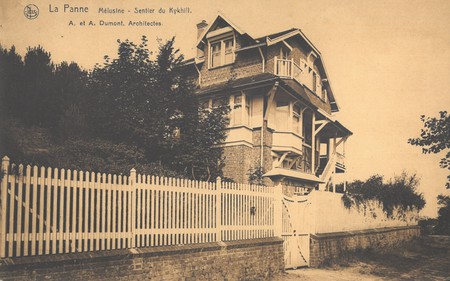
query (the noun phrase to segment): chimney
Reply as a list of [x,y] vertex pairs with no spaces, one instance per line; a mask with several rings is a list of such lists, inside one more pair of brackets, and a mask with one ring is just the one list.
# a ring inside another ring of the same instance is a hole
[[207,27],[208,25],[206,21],[207,20],[202,20],[202,22],[198,23],[197,26],[198,33],[197,34],[197,39],[199,39],[201,35]]
[[[208,26],[207,22],[205,20],[201,20],[203,21],[197,24],[197,26],[198,33],[197,34],[197,40],[201,38],[200,37]],[[199,58],[204,57],[204,50],[202,49],[197,48],[197,58]]]

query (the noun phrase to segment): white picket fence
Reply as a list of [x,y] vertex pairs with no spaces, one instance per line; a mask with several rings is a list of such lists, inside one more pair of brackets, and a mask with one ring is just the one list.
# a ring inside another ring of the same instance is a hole
[[271,237],[275,236],[275,215],[281,215],[276,211],[277,197],[274,187],[269,187],[222,182],[219,177],[215,183],[139,175],[132,169],[129,176],[103,174],[33,166],[11,165],[6,156],[2,160],[2,172],[0,196],[0,257],[14,257],[94,251],[141,247],[187,244]]

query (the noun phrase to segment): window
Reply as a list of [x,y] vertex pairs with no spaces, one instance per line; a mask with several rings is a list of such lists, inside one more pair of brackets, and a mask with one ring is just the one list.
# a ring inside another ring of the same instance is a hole
[[288,60],[290,51],[284,48],[281,48],[280,51],[280,58],[284,60]]
[[216,67],[221,65],[221,42],[216,43],[212,44],[211,45],[211,67]]
[[285,49],[286,48],[281,48],[280,51],[280,59],[277,64],[278,70],[278,75],[283,76],[289,76],[291,75],[290,70],[291,68],[290,61],[288,61],[289,54],[289,50]]
[[299,106],[295,105],[294,104],[293,111],[293,131],[298,134],[302,133],[301,132],[301,109]]
[[280,131],[287,131],[288,128],[287,123],[288,125],[289,115],[289,102],[279,101],[278,101],[276,105],[276,129]]
[[215,97],[217,98],[213,98],[212,105],[213,108],[215,108],[228,105],[227,99],[224,97]]
[[250,113],[251,115],[250,108],[250,103],[251,101],[249,96],[246,96],[245,99],[245,113],[244,117],[245,117],[244,123],[248,125],[250,124]]
[[232,96],[233,102],[233,125],[247,125],[249,124],[250,116],[250,97],[245,95],[245,107],[243,104],[244,98],[243,100],[244,95],[243,94],[240,94]]
[[238,125],[242,124],[242,96],[240,93],[239,95],[235,95],[233,96],[234,102],[233,110],[234,120],[234,125]]
[[210,45],[210,68],[213,68],[233,63],[235,58],[234,51],[234,38],[226,38],[221,40],[212,42]]
[[224,60],[224,64],[228,64],[233,63],[234,59],[233,45],[233,39],[226,39],[228,40],[224,40],[225,51]]

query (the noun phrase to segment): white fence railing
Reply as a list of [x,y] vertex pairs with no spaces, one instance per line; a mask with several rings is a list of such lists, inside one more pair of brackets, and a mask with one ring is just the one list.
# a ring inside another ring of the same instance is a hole
[[139,175],[132,169],[129,176],[83,172],[34,166],[10,165],[8,157],[4,157],[2,161],[0,200],[0,257],[12,257],[81,252],[128,248],[200,243],[270,237],[275,236],[276,195],[273,187],[269,187],[221,182],[220,178],[214,183],[170,178]]

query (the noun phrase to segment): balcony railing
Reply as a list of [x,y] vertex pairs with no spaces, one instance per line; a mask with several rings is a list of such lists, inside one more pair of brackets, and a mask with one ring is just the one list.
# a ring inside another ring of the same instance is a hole
[[336,168],[340,169],[344,171],[345,171],[346,167],[345,166],[345,155],[342,154],[337,152],[336,155]]
[[301,69],[299,65],[295,63],[293,59],[280,59],[276,57],[275,56],[274,62],[275,60],[275,64],[274,68],[275,74],[281,77],[284,77],[294,79],[300,82],[300,78],[302,70]]

